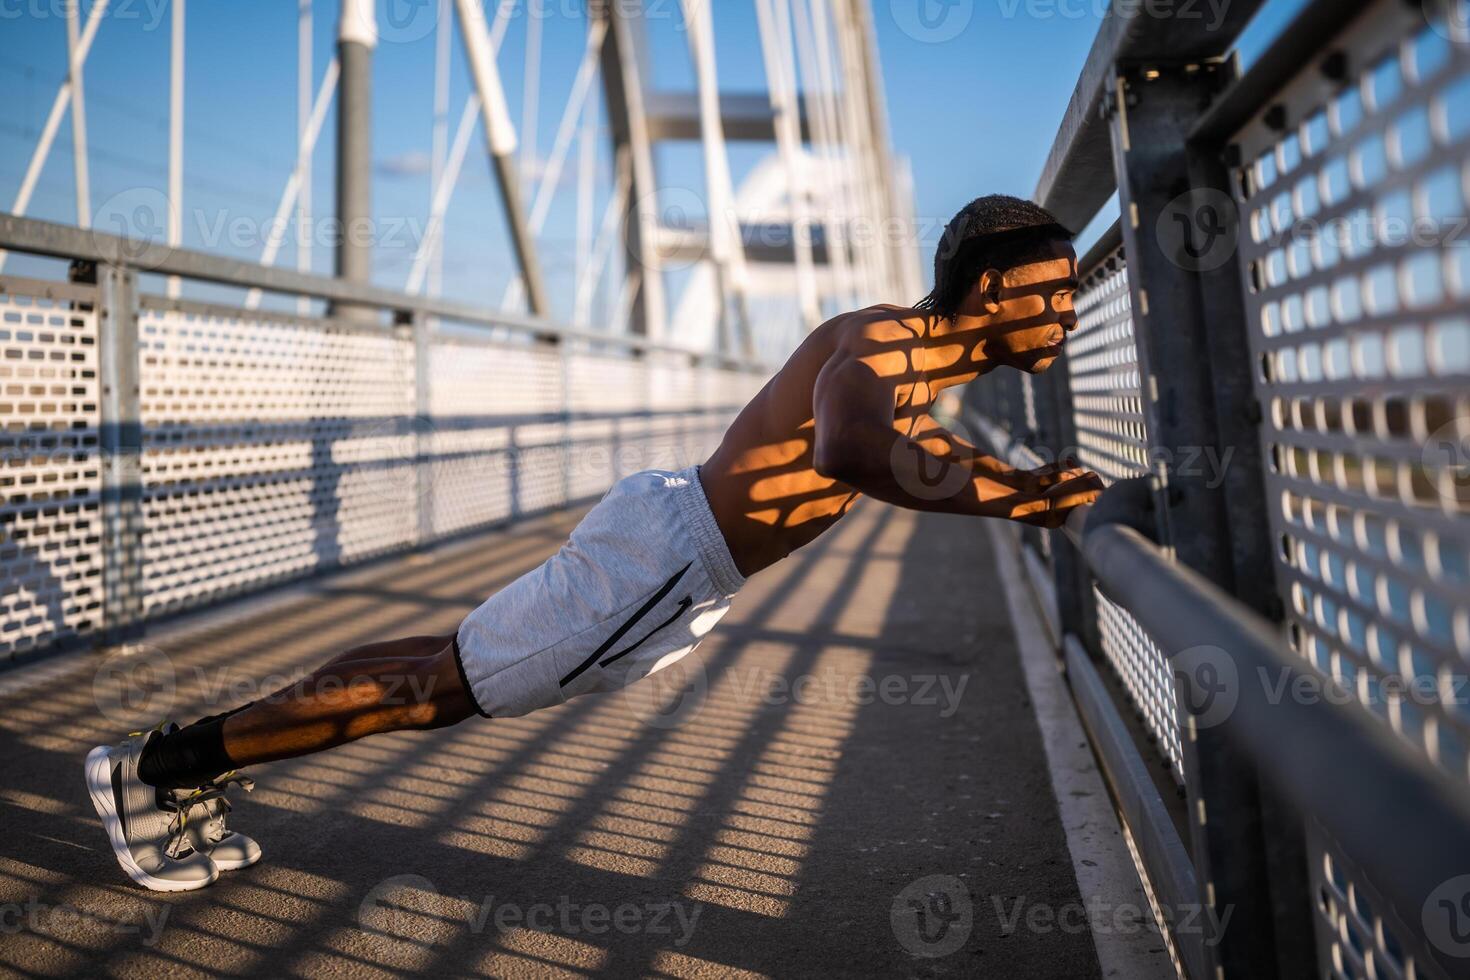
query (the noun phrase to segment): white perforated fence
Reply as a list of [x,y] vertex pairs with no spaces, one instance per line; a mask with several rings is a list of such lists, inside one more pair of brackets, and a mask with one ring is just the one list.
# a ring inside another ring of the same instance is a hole
[[[1067,362],[1079,461],[1109,482],[1149,474],[1149,446],[1126,260],[1120,247],[1083,274],[1076,297],[1077,326],[1070,340]],[[1180,718],[1173,671],[1163,652],[1126,608],[1119,607],[1094,588],[1098,632],[1103,652],[1178,784],[1185,780]]]
[[0,657],[148,619],[599,496],[621,477],[643,469],[678,469],[706,459],[734,415],[765,380],[760,373],[706,362],[687,354],[582,339],[548,340],[461,327],[387,327],[143,297],[132,310],[138,343],[111,356],[136,359],[139,486],[118,489],[130,529],[109,562],[105,547],[104,506],[103,415],[98,324],[101,292],[94,286],[0,279],[0,413],[3,419]]
[[1074,302],[1079,323],[1068,343],[1067,365],[1070,377],[1079,462],[1112,481],[1148,473],[1148,443],[1141,396],[1140,373],[1134,335],[1127,264],[1120,247],[1084,275]]
[[[1428,760],[1461,780],[1470,778],[1470,488],[1464,451],[1470,444],[1470,259],[1466,170],[1470,162],[1470,50],[1462,42],[1464,20],[1426,22],[1400,5],[1383,4],[1340,42],[1355,70],[1340,88],[1326,92],[1310,70],[1282,92],[1285,126],[1254,125],[1239,135],[1245,161],[1236,195],[1247,220],[1242,252],[1256,391],[1262,405],[1269,527],[1276,545],[1278,583],[1294,651],[1342,684],[1360,707]],[[1440,967],[1421,954],[1418,921],[1399,921],[1324,834],[1312,833],[1309,855],[1321,946],[1335,976],[1389,978],[1441,976]]]
[[97,326],[94,288],[11,279],[0,292],[0,481],[0,657],[95,629],[102,619],[101,467]]

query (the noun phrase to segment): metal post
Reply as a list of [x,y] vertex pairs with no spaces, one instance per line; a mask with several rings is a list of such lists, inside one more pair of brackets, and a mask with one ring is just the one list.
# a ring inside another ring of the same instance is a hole
[[[168,172],[168,217],[167,240],[170,247],[177,248],[182,244],[182,230],[184,85],[185,0],[172,0],[170,63],[169,159]],[[181,281],[178,276],[170,276],[166,284],[167,296],[175,299],[180,295]]]
[[[78,227],[90,228],[91,216],[88,167],[87,134],[82,62],[78,59],[78,48],[80,41],[80,0],[70,0],[66,4],[66,21],[69,70],[68,79],[72,88],[71,118],[73,137],[73,157],[77,218]],[[175,20],[179,18],[176,5]]]
[[[1063,534],[1052,533],[1049,539],[1052,550],[1052,566],[1060,629],[1063,637],[1070,634],[1080,639],[1087,650],[1094,653],[1102,649],[1091,578],[1079,552]],[[1077,451],[1078,444],[1068,362],[1065,357],[1046,374],[1036,380],[1037,443],[1055,451],[1057,462]]]
[[661,340],[666,328],[663,282],[657,247],[658,226],[655,167],[644,104],[638,42],[642,10],[639,0],[591,0],[588,11],[592,16],[607,18],[609,26],[603,43],[601,76],[603,80],[615,160],[627,160],[630,188],[623,216],[623,229],[629,263],[636,267],[624,277],[625,285],[631,284],[628,300],[630,332]]
[[[311,273],[314,231],[311,214],[311,200],[313,179],[312,154],[308,138],[309,122],[312,110],[313,72],[312,44],[314,35],[312,8],[312,0],[298,0],[297,120],[297,166],[298,180],[297,203],[297,270],[303,273]],[[311,311],[311,299],[305,295],[298,297],[297,311],[304,316]]]
[[[1228,526],[1221,495],[1197,461],[1204,452],[1221,453],[1197,270],[1188,266],[1165,232],[1171,207],[1190,185],[1184,144],[1192,127],[1219,87],[1215,66],[1165,67],[1118,67],[1113,82],[1111,137],[1129,271],[1145,411],[1160,487],[1157,503],[1161,538],[1182,563],[1229,590],[1234,584],[1234,570],[1221,542],[1228,540]],[[1271,880],[1254,768],[1218,728],[1199,728],[1190,709],[1191,687],[1179,677],[1179,694],[1185,727],[1184,754],[1193,853],[1200,872],[1201,902],[1215,911],[1214,923],[1231,911],[1230,928],[1206,945],[1219,976],[1258,978],[1278,977],[1275,947],[1303,938],[1278,934],[1270,909]]]
[[422,548],[434,539],[434,436],[436,431],[432,419],[430,359],[433,327],[431,318],[423,314],[406,312],[399,315],[400,328],[411,331],[414,348],[414,423],[412,432],[414,469],[413,479],[416,520],[415,545]]
[[97,282],[99,301],[98,315],[102,473],[103,583],[104,600],[102,642],[114,646],[141,636],[143,619],[141,425],[139,376],[136,272],[123,267],[86,265],[74,268],[74,279]]
[[[336,254],[336,273],[339,278],[355,283],[369,284],[372,270],[371,187],[371,92],[372,54],[377,38],[373,0],[344,0],[339,27],[338,51],[340,82],[337,122],[337,211],[339,239]],[[346,319],[371,322],[376,316],[371,308],[341,303],[334,308],[334,315]]]
[[[1227,262],[1208,262],[1197,277],[1200,294],[1199,322],[1212,371],[1210,388],[1216,406],[1220,470],[1215,498],[1224,509],[1228,530],[1228,560],[1233,573],[1233,596],[1271,621],[1280,622],[1284,613],[1275,585],[1275,543],[1260,525],[1267,506],[1259,424],[1263,414],[1254,389],[1248,324],[1235,250],[1229,249]],[[1270,874],[1272,916],[1276,926],[1278,970],[1282,977],[1317,975],[1316,950],[1310,938],[1313,928],[1305,828],[1300,814],[1291,809],[1267,783],[1261,782],[1259,800],[1267,866]],[[1225,146],[1192,145],[1186,148],[1192,193],[1183,204],[1188,228],[1230,244],[1238,242],[1243,225],[1238,207],[1224,205],[1231,199],[1231,181]],[[1199,249],[1209,238],[1187,242],[1190,249]]]
[[466,55],[479,99],[487,147],[495,172],[505,214],[531,312],[538,315],[546,315],[549,309],[537,253],[524,208],[516,158],[517,138],[509,114],[495,59],[495,51],[479,0],[456,0]]

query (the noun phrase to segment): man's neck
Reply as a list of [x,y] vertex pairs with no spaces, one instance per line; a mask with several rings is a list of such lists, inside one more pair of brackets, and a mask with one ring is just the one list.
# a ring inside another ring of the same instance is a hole
[[925,337],[927,375],[932,388],[943,389],[966,383],[992,371],[997,366],[985,353],[984,338],[992,320],[990,316],[967,314],[962,311],[952,318],[937,317],[932,320]]

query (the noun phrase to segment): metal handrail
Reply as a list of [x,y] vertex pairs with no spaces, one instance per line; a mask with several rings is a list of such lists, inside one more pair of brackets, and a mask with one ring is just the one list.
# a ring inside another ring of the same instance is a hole
[[313,297],[341,303],[373,306],[397,313],[436,317],[481,327],[497,327],[551,342],[574,341],[620,347],[641,353],[653,352],[678,355],[729,369],[769,372],[768,364],[630,336],[618,336],[582,330],[542,318],[382,288],[219,256],[10,214],[0,213],[0,248],[49,257],[105,263],[147,273],[186,278],[230,286]]
[[[1105,594],[1128,610],[1169,656],[1196,706],[1222,696],[1235,699],[1228,712],[1207,714],[1252,756],[1262,774],[1304,814],[1308,814],[1356,860],[1388,900],[1402,911],[1418,910],[1447,879],[1470,871],[1470,791],[1443,771],[1427,766],[1418,754],[1359,709],[1346,706],[1352,697],[1340,684],[1286,649],[1275,626],[1193,571],[1171,560],[1159,546],[1116,518],[1123,516],[1105,493],[1101,506],[1074,510],[1065,529]],[[1210,686],[1209,666],[1218,682],[1221,669],[1234,671],[1233,691]],[[1291,691],[1319,692],[1317,697],[1292,697]]]
[[1164,64],[1197,63],[1223,57],[1262,5],[1264,0],[1238,0],[1227,5],[1214,29],[1201,30],[1199,19],[1180,16],[1163,16],[1134,0],[1112,0],[1077,83],[1033,197],[1052,212],[1063,225],[1079,233],[1101,209],[1115,188],[1110,125],[1105,111],[1115,96],[1115,66],[1142,63]]

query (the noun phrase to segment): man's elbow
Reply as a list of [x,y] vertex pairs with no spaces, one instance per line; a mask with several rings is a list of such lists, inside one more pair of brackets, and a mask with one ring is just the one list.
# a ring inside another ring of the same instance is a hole
[[839,442],[818,447],[814,457],[813,467],[819,476],[850,486],[858,487],[870,482],[876,469],[872,452],[866,447],[862,447],[849,442]]

